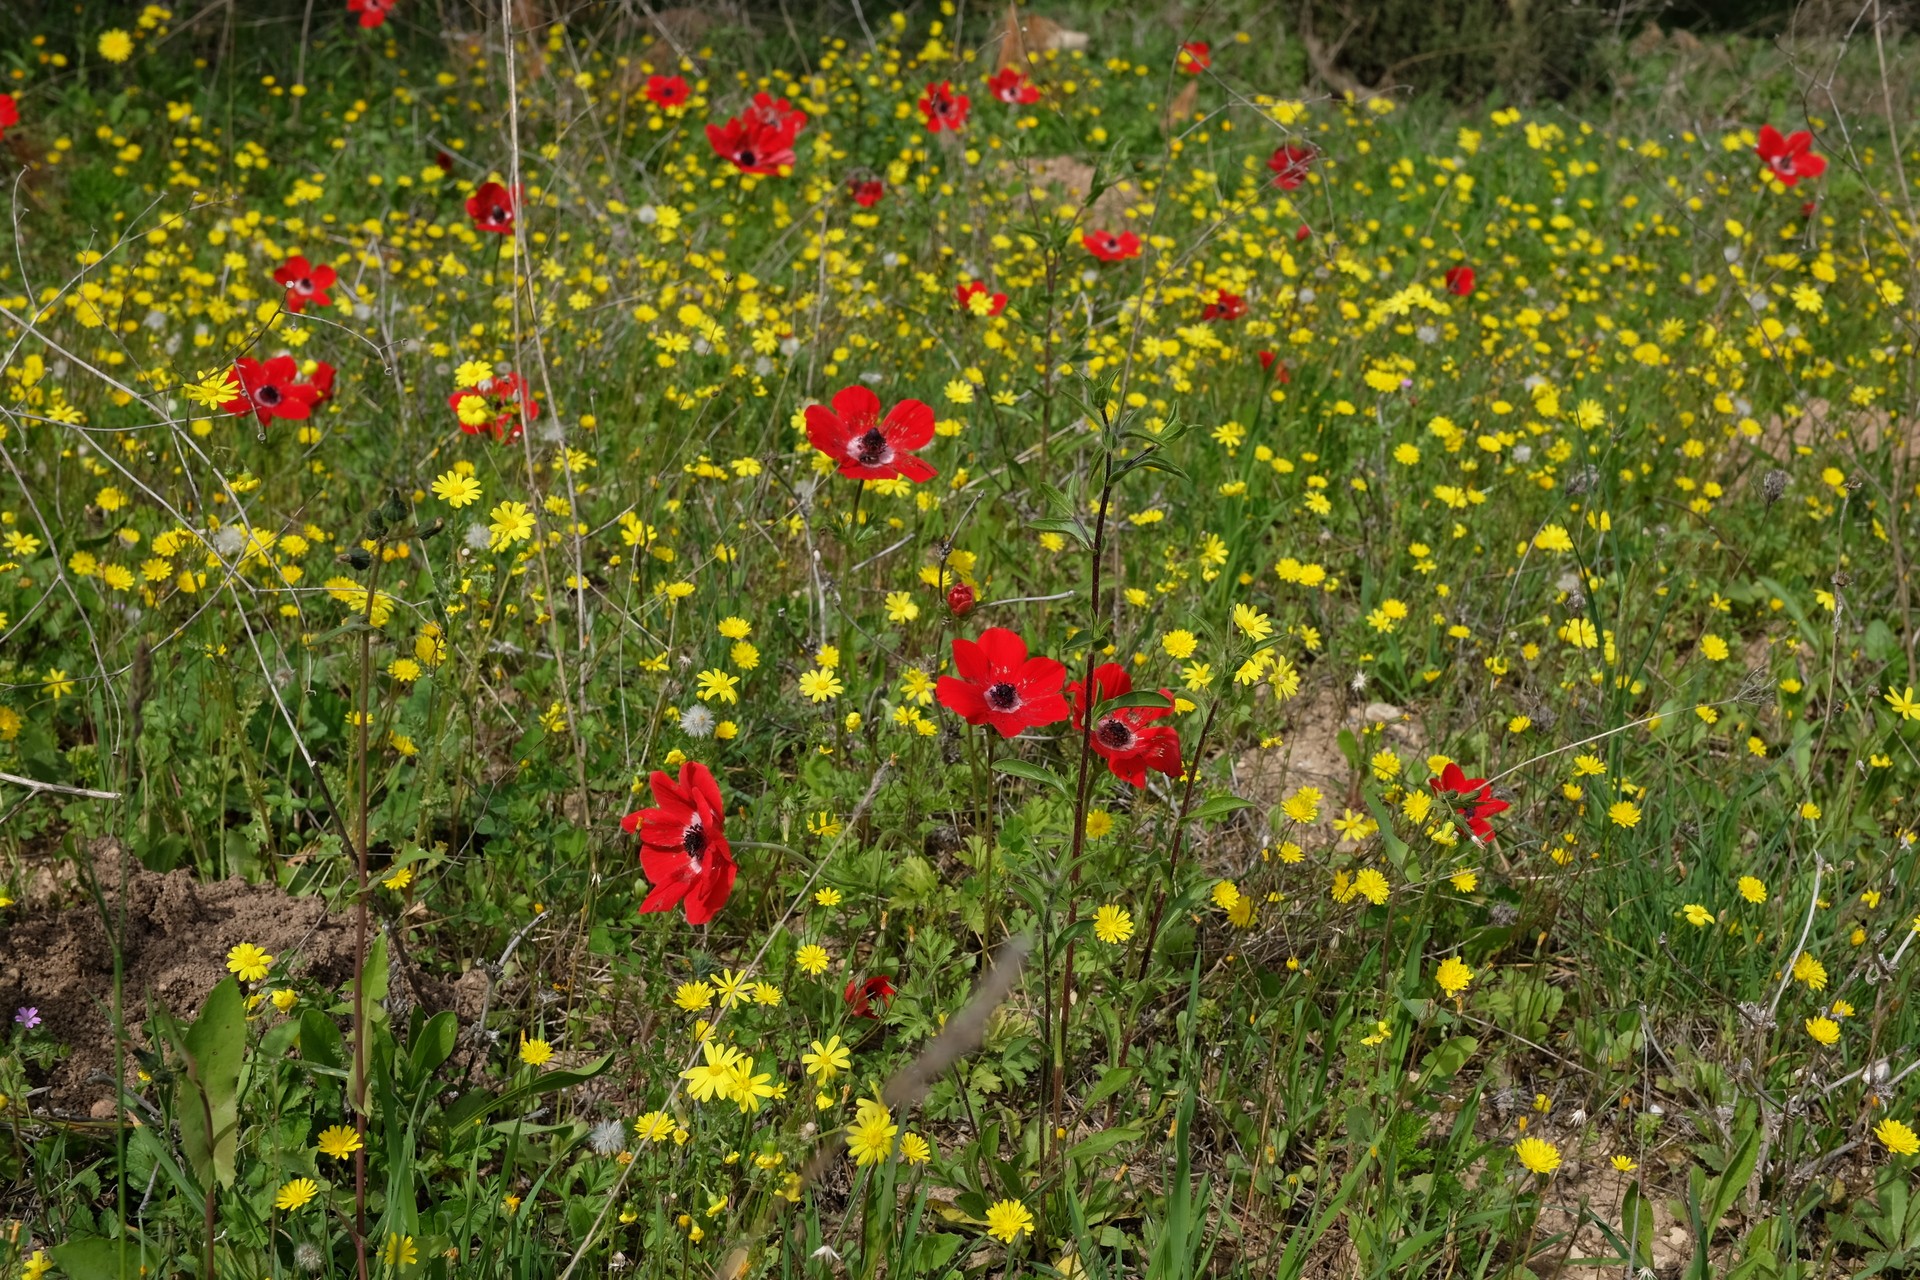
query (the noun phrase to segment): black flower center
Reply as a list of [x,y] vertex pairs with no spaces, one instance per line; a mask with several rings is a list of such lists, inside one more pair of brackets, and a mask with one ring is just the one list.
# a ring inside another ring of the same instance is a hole
[[743,167],[752,167],[757,161],[755,153],[750,149],[744,149],[738,154],[737,163]]
[[1010,712],[1018,705],[1019,699],[1015,686],[1006,682],[999,682],[989,687],[985,695],[985,699],[990,708],[998,712]]
[[876,426],[868,430],[853,441],[851,451],[855,461],[865,466],[875,466],[885,460],[889,449],[887,438]]
[[1126,723],[1115,717],[1102,718],[1096,730],[1096,736],[1102,744],[1113,750],[1124,750],[1132,745],[1135,737],[1133,730]]
[[310,278],[302,278],[294,282],[294,287],[298,292],[305,293],[310,293],[315,289]]
[[271,384],[266,384],[255,390],[254,397],[258,403],[269,406],[275,406],[282,401],[283,395],[279,388]]
[[707,838],[702,824],[696,820],[687,826],[683,834],[683,847],[690,857],[697,861],[703,853],[707,843]]

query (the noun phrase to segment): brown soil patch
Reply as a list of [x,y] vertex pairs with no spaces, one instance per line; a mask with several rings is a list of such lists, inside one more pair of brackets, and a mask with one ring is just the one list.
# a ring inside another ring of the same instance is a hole
[[1409,710],[1382,702],[1349,702],[1344,690],[1332,684],[1305,689],[1299,697],[1282,706],[1281,743],[1273,748],[1253,748],[1243,753],[1235,766],[1235,789],[1265,811],[1298,787],[1312,785],[1323,793],[1320,825],[1331,836],[1331,821],[1343,807],[1358,804],[1357,778],[1337,739],[1344,728],[1359,738],[1369,726],[1384,725],[1380,741],[1367,746],[1369,754],[1385,744],[1409,761],[1424,756],[1427,747],[1425,732]]
[[[1027,186],[1040,188],[1076,204],[1083,203],[1091,190],[1096,171],[1092,165],[1071,156],[1033,157],[1020,162],[1001,161],[998,166],[1003,175],[1016,176]],[[1131,181],[1123,179],[1103,191],[1088,211],[1085,224],[1093,229],[1121,230],[1125,228],[1124,213],[1140,194],[1138,187]]]
[[[243,941],[263,947],[289,970],[329,987],[351,978],[354,940],[349,920],[331,916],[321,899],[292,897],[273,886],[255,886],[238,879],[203,884],[184,869],[160,876],[134,863],[128,873],[123,971],[126,1015],[133,1044],[140,1044],[136,1024],[144,1020],[149,1001],[189,1018],[210,989],[226,976],[225,953]],[[33,1100],[35,1108],[85,1116],[99,1102],[111,1113],[114,1037],[110,1022],[113,974],[111,935],[70,861],[37,869],[23,902],[0,921],[0,1010],[37,1007],[46,1032],[68,1051],[36,1084],[48,1089]],[[93,847],[94,867],[110,918],[119,916],[118,847],[104,840]]]

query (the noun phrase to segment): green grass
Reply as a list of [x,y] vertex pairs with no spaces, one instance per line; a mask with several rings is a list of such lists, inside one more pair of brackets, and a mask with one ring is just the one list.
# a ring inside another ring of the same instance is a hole
[[[1631,1264],[1699,1277],[1903,1273],[1920,1241],[1912,1202],[1914,847],[1914,422],[1913,146],[1872,113],[1873,48],[1831,50],[1843,95],[1804,107],[1784,54],[1739,42],[1642,58],[1613,99],[1524,110],[1332,101],[1297,90],[1279,55],[1204,16],[1215,64],[1169,138],[1176,27],[1089,23],[1091,49],[1038,62],[1039,105],[993,101],[979,21],[934,36],[927,16],[826,35],[708,31],[685,111],[656,110],[624,74],[637,42],[612,23],[442,43],[405,13],[370,33],[322,5],[306,43],[229,41],[219,22],[136,30],[131,61],[104,62],[85,20],[5,47],[20,105],[17,252],[1,267],[0,770],[56,790],[0,782],[9,960],[0,999],[46,1003],[53,963],[19,955],[26,930],[94,915],[117,937],[120,877],[179,870],[327,900],[368,938],[361,986],[318,978],[295,936],[267,964],[166,1008],[105,960],[87,979],[117,1034],[89,1047],[57,1019],[12,1027],[0,1070],[5,1266],[67,1274],[354,1274],[438,1275],[1511,1276]],[[1129,786],[1064,718],[1008,742],[947,710],[931,684],[990,625],[1082,676],[1111,659],[1144,691],[1173,690],[1185,772]],[[711,924],[638,910],[651,888],[620,820],[690,758],[716,775],[739,880]],[[803,410],[858,384],[934,406],[933,481],[861,486],[807,444]],[[303,423],[212,413],[185,389],[282,349],[338,370],[333,396]],[[742,179],[705,141],[760,88],[808,113],[791,174]],[[451,400],[470,361],[524,377],[540,407],[521,439],[464,434]],[[1810,124],[1830,168],[1790,193],[1761,184],[1751,133]],[[1477,844],[1426,784],[1451,759],[1512,803]],[[82,1114],[70,1064],[119,1050],[133,1126]],[[333,306],[290,315],[270,274],[295,252],[337,269]],[[489,176],[528,188],[515,235],[473,231],[463,202]],[[928,136],[913,103],[943,79],[973,97],[964,134]],[[1319,153],[1298,191],[1276,190],[1266,159],[1285,140]],[[1126,227],[1147,241],[1141,258],[1097,264],[1079,234]],[[963,314],[953,291],[973,277],[1010,296],[1001,316]],[[703,1037],[747,1062],[703,1099]],[[1088,167],[1093,189],[1035,186],[1064,156]],[[1011,944],[1025,959],[971,1004],[989,957]],[[458,509],[434,491],[460,468],[485,496]],[[821,1082],[805,1068],[839,1036],[849,1061]],[[327,1155],[324,1130],[361,1125],[361,1152]],[[199,964],[259,938],[207,931]],[[1244,317],[1203,320],[1222,290],[1246,299]],[[865,210],[845,185],[870,176],[888,193]]]

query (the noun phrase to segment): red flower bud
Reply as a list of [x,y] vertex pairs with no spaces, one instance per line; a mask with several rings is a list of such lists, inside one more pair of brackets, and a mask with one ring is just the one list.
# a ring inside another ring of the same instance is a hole
[[956,582],[949,589],[946,596],[948,608],[955,618],[962,618],[971,612],[976,602],[974,590],[965,582]]

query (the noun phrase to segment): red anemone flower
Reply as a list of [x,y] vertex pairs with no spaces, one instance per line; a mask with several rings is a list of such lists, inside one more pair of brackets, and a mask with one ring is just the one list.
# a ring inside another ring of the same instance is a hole
[[1141,241],[1135,233],[1129,231],[1118,233],[1101,230],[1090,230],[1082,235],[1082,246],[1096,258],[1105,262],[1123,261],[1138,256],[1141,250]]
[[[1174,712],[1172,695],[1163,688],[1166,705],[1124,707],[1101,714],[1088,738],[1094,751],[1107,761],[1112,774],[1138,788],[1143,786],[1149,769],[1174,777],[1180,772],[1181,756],[1178,734],[1172,727],[1152,723]],[[1106,663],[1095,667],[1092,680],[1097,702],[1103,703],[1132,693],[1131,675],[1120,664]],[[1087,705],[1083,682],[1075,681],[1066,686],[1072,702],[1072,723],[1076,730],[1085,728]]]
[[19,116],[16,102],[12,95],[5,93],[0,93],[0,138],[4,138],[6,130],[18,124]]
[[1248,308],[1244,297],[1222,290],[1217,291],[1216,299],[1203,307],[1202,316],[1203,321],[1232,321],[1241,318]]
[[1011,105],[1030,105],[1039,101],[1041,95],[1038,86],[1027,80],[1024,74],[1017,68],[1010,66],[1004,68],[988,79],[987,84],[990,93],[1001,102]]
[[1273,376],[1283,385],[1290,383],[1290,371],[1287,365],[1278,359],[1277,354],[1269,349],[1258,352],[1258,358],[1263,370]]
[[1296,231],[1294,237],[1297,243],[1303,242],[1310,238],[1312,234],[1311,228],[1303,223]]
[[1803,129],[1784,137],[1770,125],[1763,125],[1759,131],[1755,152],[1784,188],[1793,188],[1800,180],[1817,178],[1823,174],[1827,166],[1826,158],[1811,152],[1812,134]]
[[316,391],[315,406],[326,403],[333,398],[336,375],[336,370],[332,365],[324,361],[316,361],[314,370],[309,376],[309,383]]
[[522,434],[523,420],[529,421],[537,418],[540,406],[519,374],[509,373],[481,381],[473,387],[457,390],[448,397],[448,404],[456,412],[462,432],[473,435],[490,434],[501,440],[516,440]]
[[937,701],[973,725],[988,724],[1010,739],[1025,729],[1049,725],[1066,718],[1070,711],[1061,692],[1067,670],[1058,660],[1029,656],[1025,642],[1016,632],[1003,628],[988,628],[976,642],[956,637],[953,642],[953,660],[958,676],[942,676],[937,683]]
[[705,127],[709,142],[716,155],[732,164],[744,174],[777,175],[794,165],[793,136],[777,126],[771,127],[734,117],[723,126],[710,123]]
[[885,196],[885,185],[877,179],[852,179],[847,184],[849,195],[857,205],[863,208],[871,208]]
[[644,90],[648,100],[660,107],[670,109],[682,106],[690,99],[690,89],[684,78],[678,75],[651,75]]
[[872,1011],[871,1005],[874,1000],[880,1001],[882,1012],[888,1006],[896,991],[889,975],[877,975],[864,980],[850,980],[845,989],[844,997],[853,1016],[876,1019],[881,1015]]
[[337,281],[337,274],[333,267],[325,263],[311,264],[305,256],[296,254],[274,272],[274,280],[287,288],[285,304],[287,310],[300,314],[308,304],[323,307],[331,305],[332,299],[326,291]]
[[1318,152],[1310,146],[1294,144],[1285,144],[1275,149],[1266,165],[1274,174],[1273,184],[1285,191],[1296,190],[1305,180]]
[[1445,285],[1448,292],[1461,297],[1471,296],[1476,286],[1476,272],[1472,267],[1465,265],[1456,265],[1445,272]]
[[1429,780],[1429,785],[1435,794],[1443,798],[1467,823],[1476,842],[1484,844],[1492,841],[1496,835],[1488,819],[1511,808],[1509,801],[1492,798],[1490,782],[1481,778],[1467,778],[1457,763],[1449,762],[1440,775]]
[[930,444],[934,433],[934,414],[930,406],[916,399],[901,400],[881,419],[881,401],[870,388],[856,384],[835,394],[831,409],[817,404],[805,408],[806,431],[813,446],[838,462],[841,475],[862,480],[888,480],[903,476],[916,483],[930,480],[939,473],[913,451]]
[[383,25],[397,0],[347,0],[347,12],[359,14],[358,23],[362,28],[373,29]]
[[292,355],[281,354],[262,362],[247,356],[236,360],[233,372],[234,380],[240,384],[242,394],[222,405],[223,411],[229,413],[255,412],[263,425],[276,418],[306,420],[319,399],[319,391],[313,384],[298,382],[298,367]]
[[[978,314],[990,317],[1001,315],[1006,306],[1009,297],[1004,293],[990,292],[985,284],[976,280],[968,280],[959,285],[955,291],[959,309],[966,314]],[[972,304],[972,299],[977,296],[987,299],[983,309],[976,309]]]
[[954,92],[950,82],[943,81],[937,84],[929,84],[918,104],[929,132],[936,133],[942,129],[957,132],[965,125],[970,109],[970,100],[967,95]]
[[623,831],[640,834],[642,871],[653,888],[639,908],[642,913],[665,911],[683,903],[688,924],[706,924],[726,904],[738,870],[724,835],[724,809],[716,780],[705,765],[688,760],[682,763],[678,781],[661,771],[654,771],[649,778],[657,806],[627,814],[622,821]]
[[1196,75],[1211,66],[1211,51],[1209,42],[1194,41],[1182,44],[1177,59],[1178,70],[1190,75]]
[[489,181],[479,187],[467,200],[466,209],[477,230],[505,235],[513,232],[520,193],[518,186],[510,189],[497,182]]

